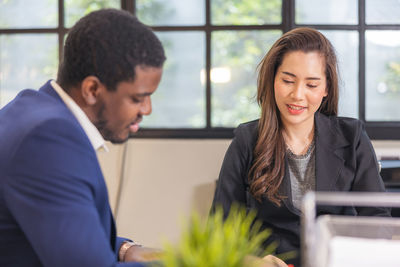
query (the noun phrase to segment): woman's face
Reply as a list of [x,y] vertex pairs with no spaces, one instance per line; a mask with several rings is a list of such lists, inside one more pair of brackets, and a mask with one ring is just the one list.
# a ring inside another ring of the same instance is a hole
[[277,70],[274,81],[274,86],[275,100],[279,110],[281,119],[285,128],[302,126],[307,127],[312,127],[314,122],[314,115],[320,106],[323,98],[327,95],[325,68],[325,60],[321,54],[317,52],[312,52],[292,51],[284,55],[282,63]]

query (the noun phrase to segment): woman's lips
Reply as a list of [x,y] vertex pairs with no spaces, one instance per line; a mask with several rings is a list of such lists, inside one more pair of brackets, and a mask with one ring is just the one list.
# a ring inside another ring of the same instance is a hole
[[295,115],[301,114],[306,108],[306,107],[295,105],[287,104],[287,107],[290,114]]

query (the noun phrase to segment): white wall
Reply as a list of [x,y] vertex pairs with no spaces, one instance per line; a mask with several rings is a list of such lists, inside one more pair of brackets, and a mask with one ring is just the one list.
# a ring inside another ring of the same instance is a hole
[[[116,217],[118,233],[121,236],[130,237],[147,246],[156,247],[161,247],[164,239],[174,242],[178,241],[183,223],[192,211],[198,211],[203,217],[207,216],[211,204],[216,181],[222,161],[230,140],[155,139],[132,139],[125,145],[113,145],[109,144],[110,152],[99,154],[99,159],[109,188],[110,202]],[[400,141],[372,141],[379,159],[382,155],[400,157]],[[115,210],[121,176],[123,176],[121,195],[119,209]],[[123,160],[124,148],[126,155],[125,165],[123,168]]]
[[395,140],[389,141],[373,140],[372,143],[374,147],[378,160],[382,158],[382,156],[389,157],[396,157],[400,159],[400,141],[393,141]]

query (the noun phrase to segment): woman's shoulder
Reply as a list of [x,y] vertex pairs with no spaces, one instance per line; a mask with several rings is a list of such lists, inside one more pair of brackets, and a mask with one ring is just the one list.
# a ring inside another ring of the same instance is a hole
[[257,135],[259,119],[258,119],[256,120],[255,120],[239,124],[239,125],[234,131],[234,135],[237,136],[239,135],[253,137]]
[[351,130],[352,129],[357,129],[361,127],[363,127],[363,123],[361,120],[354,118],[350,117],[336,116],[328,116],[321,114],[319,115],[321,115],[327,119],[331,125],[339,129],[343,129],[343,130],[347,129]]
[[243,145],[249,148],[253,148],[257,139],[258,133],[258,127],[259,119],[247,122],[246,122],[239,125],[234,131],[234,139],[235,143]]
[[[358,119],[349,117],[335,116],[329,116],[321,114],[317,114],[319,115],[316,117],[318,128],[323,131],[329,130],[329,133],[340,136],[344,136],[346,140],[347,139],[358,139],[364,130],[364,123]],[[328,132],[325,133],[328,134]]]

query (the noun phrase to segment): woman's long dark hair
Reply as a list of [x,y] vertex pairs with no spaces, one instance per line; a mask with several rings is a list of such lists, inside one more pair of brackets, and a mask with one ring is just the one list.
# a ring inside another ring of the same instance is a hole
[[282,35],[274,44],[258,66],[257,100],[262,109],[258,127],[258,138],[253,152],[254,158],[253,164],[249,171],[250,192],[259,201],[265,196],[271,201],[279,206],[281,201],[285,196],[280,195],[278,191],[283,179],[285,172],[285,145],[282,134],[282,124],[279,111],[275,101],[274,90],[274,82],[277,69],[282,63],[284,56],[289,52],[297,51],[308,52],[318,52],[325,58],[325,69],[327,94],[324,98],[318,111],[326,115],[337,115],[338,103],[338,80],[337,61],[334,48],[327,38],[322,34],[316,30],[309,28],[296,28]]

